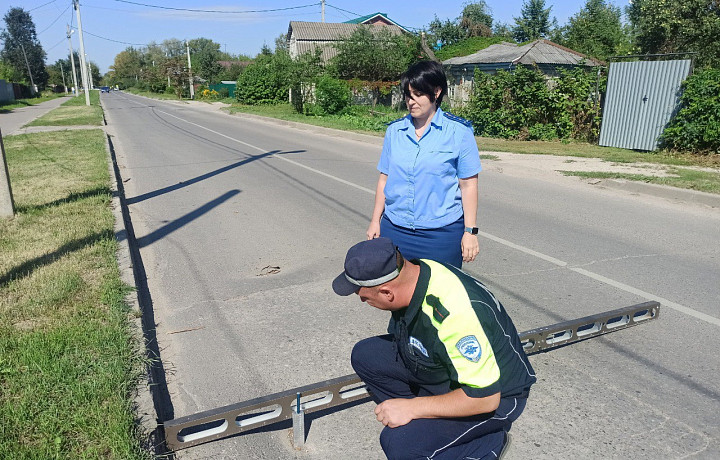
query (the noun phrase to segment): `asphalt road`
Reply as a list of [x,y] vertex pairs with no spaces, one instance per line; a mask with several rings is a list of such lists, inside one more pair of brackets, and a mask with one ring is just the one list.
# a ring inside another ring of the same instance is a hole
[[[357,298],[337,298],[330,289],[330,280],[341,271],[346,248],[363,238],[372,206],[380,139],[300,129],[113,92],[102,97],[150,293],[174,417],[179,417],[351,373],[349,353],[356,340],[384,332],[388,315],[359,302]],[[657,321],[531,357],[539,377],[524,414],[513,428],[514,440],[508,459],[634,458],[720,459],[720,358],[717,350],[720,314],[720,209],[617,191],[595,189],[574,178],[552,179],[488,171],[480,174],[479,225],[482,233],[480,258],[464,268],[484,281],[504,304],[522,331],[650,300],[661,300],[661,317]],[[378,440],[381,425],[375,421],[370,402],[311,420],[305,449],[294,451],[287,428],[252,433],[191,448],[177,454],[180,459],[228,458],[249,459],[384,459]]]

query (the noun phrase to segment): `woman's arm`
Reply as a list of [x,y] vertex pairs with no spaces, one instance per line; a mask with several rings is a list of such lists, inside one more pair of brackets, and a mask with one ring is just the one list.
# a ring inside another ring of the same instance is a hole
[[370,223],[366,233],[368,239],[373,239],[380,236],[380,222],[385,206],[385,199],[384,190],[388,177],[386,174],[380,173],[376,189],[374,207]]
[[[461,197],[464,216],[464,223],[465,227],[476,227],[477,210],[478,202],[478,175],[476,175],[463,179],[459,179],[459,186],[461,193]],[[479,252],[479,245],[477,236],[464,231],[461,243],[461,249],[464,262],[473,262]]]

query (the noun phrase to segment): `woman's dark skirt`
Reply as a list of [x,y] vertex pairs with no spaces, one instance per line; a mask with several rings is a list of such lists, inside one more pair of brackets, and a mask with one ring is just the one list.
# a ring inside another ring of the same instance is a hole
[[411,229],[395,225],[384,214],[380,223],[380,235],[391,239],[406,259],[423,258],[448,263],[459,268],[462,266],[462,257],[461,242],[464,230],[464,222],[462,217],[455,222],[444,227],[433,229]]

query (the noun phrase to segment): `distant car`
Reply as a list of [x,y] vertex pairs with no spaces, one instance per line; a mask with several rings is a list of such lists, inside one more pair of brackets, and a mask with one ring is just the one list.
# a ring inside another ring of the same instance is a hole
[[101,92],[108,93],[109,93],[110,89],[108,86],[103,86],[101,87],[100,88]]

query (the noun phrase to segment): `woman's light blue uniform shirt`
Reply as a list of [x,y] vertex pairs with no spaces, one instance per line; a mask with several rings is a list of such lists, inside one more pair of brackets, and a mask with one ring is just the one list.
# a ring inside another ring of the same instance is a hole
[[438,108],[430,124],[420,140],[416,139],[414,126],[410,115],[391,123],[386,130],[383,148],[378,166],[378,171],[389,176],[384,189],[385,199],[385,214],[394,225],[414,229],[430,229],[443,227],[457,221],[463,214],[458,178],[469,178],[481,171],[479,153],[470,122]]

